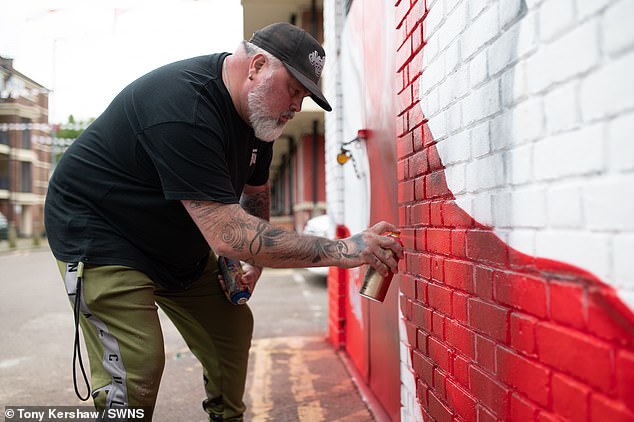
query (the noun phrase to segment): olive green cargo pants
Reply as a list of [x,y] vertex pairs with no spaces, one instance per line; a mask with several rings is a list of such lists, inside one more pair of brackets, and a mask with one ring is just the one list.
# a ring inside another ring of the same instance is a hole
[[[247,305],[233,305],[226,298],[217,281],[217,262],[213,254],[202,276],[186,290],[170,291],[156,285],[142,272],[123,266],[86,266],[83,270],[80,293],[80,323],[89,356],[93,399],[96,408],[100,410],[121,407],[146,407],[146,420],[150,420],[155,404],[165,360],[163,336],[157,311],[157,304],[168,316],[182,335],[190,350],[202,364],[204,385],[207,397],[202,404],[212,421],[242,421],[245,408],[243,401],[249,351],[253,328],[253,317]],[[77,282],[77,264],[57,262],[66,284],[66,289],[73,306]]]

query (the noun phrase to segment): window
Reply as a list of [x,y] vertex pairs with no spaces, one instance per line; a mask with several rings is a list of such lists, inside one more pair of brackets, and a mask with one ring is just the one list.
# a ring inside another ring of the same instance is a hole
[[22,119],[23,126],[21,142],[21,148],[26,149],[31,149],[31,131],[30,126],[31,120],[29,119]]
[[31,163],[25,162],[21,162],[21,175],[20,192],[32,192],[32,167]]

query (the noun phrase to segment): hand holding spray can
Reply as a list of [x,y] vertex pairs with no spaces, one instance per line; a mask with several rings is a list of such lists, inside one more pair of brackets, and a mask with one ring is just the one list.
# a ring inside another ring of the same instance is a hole
[[235,305],[245,304],[252,295],[247,287],[243,287],[240,283],[241,278],[243,273],[240,261],[222,256],[218,256],[218,264],[224,281],[224,285],[221,284],[225,294],[230,302]]
[[[364,297],[375,301],[382,302],[384,301],[394,274],[390,271],[386,276],[381,275],[379,272],[372,267],[368,267],[367,271],[364,277],[359,294]],[[395,238],[402,246],[402,242],[400,239],[400,233],[390,232],[385,235]]]

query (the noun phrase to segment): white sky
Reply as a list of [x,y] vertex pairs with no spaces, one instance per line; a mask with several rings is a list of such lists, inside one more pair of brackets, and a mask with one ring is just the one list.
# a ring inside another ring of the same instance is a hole
[[223,51],[232,51],[243,37],[242,8],[239,0],[0,0],[0,56],[14,58],[14,68],[39,83],[52,90],[49,101],[49,121],[65,123],[70,113],[78,120],[97,117],[120,90],[134,79],[157,67],[183,58]]

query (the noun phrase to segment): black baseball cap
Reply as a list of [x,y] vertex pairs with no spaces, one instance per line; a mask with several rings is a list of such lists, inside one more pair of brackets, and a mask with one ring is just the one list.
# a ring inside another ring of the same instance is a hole
[[325,62],[325,52],[317,40],[301,28],[288,23],[274,23],[255,32],[249,42],[263,49],[279,59],[290,73],[311,93],[311,97],[321,108],[331,112],[332,108],[321,91],[318,84]]

